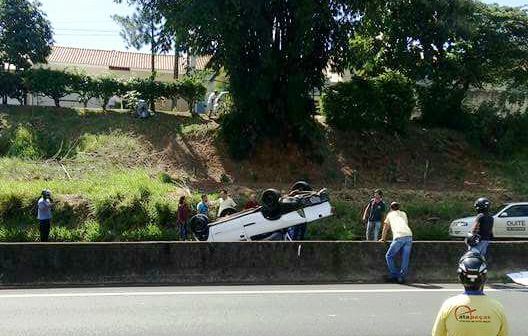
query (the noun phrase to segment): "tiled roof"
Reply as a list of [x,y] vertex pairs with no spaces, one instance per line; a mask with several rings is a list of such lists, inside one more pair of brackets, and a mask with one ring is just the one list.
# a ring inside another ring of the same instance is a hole
[[[126,52],[111,50],[104,50],[77,48],[57,46],[53,46],[51,54],[47,59],[48,63],[56,63],[72,65],[86,65],[147,70],[151,70],[151,55],[146,53],[130,52]],[[173,71],[175,55],[155,55],[155,66],[157,71]],[[204,69],[210,57],[196,57],[196,69]],[[179,72],[183,74],[186,64],[186,59],[181,57],[179,63]]]

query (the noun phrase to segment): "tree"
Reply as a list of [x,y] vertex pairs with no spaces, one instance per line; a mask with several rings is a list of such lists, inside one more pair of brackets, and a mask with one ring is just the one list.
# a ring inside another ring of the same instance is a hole
[[50,24],[45,15],[40,9],[41,4],[37,1],[19,0],[0,0],[0,63],[6,63],[14,65],[17,69],[27,69],[34,64],[41,63],[46,63],[46,58],[51,52],[51,46],[53,42],[52,29]]
[[112,77],[108,76],[103,76],[93,79],[95,91],[95,96],[101,99],[102,105],[103,110],[105,110],[111,97],[121,94],[124,90],[123,85],[120,81]]
[[[172,42],[171,37],[164,28],[164,20],[160,12],[156,10],[155,5],[156,0],[126,0],[127,4],[136,6],[136,12],[129,16],[112,15],[112,17],[116,22],[120,24],[122,28],[121,35],[125,41],[128,47],[133,47],[139,50],[146,45],[150,46],[151,56],[151,75],[154,80],[156,75],[155,66],[155,56],[161,52],[166,52],[170,50]],[[149,96],[151,110],[155,110],[155,105],[154,96]],[[116,3],[122,3],[124,0],[115,0]]]
[[229,146],[232,155],[239,158],[249,155],[258,143],[266,139],[273,139],[275,143],[294,141],[303,145],[312,143],[315,125],[313,121],[314,105],[310,95],[314,89],[322,87],[325,80],[323,72],[329,63],[335,66],[340,65],[344,49],[348,47],[348,40],[357,21],[358,7],[368,1],[331,0],[327,1],[305,0],[294,1],[274,0],[252,1],[248,0],[234,1],[200,0],[179,1],[159,0],[157,6],[167,21],[167,26],[173,30],[177,40],[181,42],[183,49],[190,50],[196,55],[212,55],[212,67],[218,68],[223,67],[229,76],[231,92],[234,99],[234,110],[225,116],[221,130]]
[[463,126],[464,113],[462,102],[471,86],[481,86],[487,83],[495,84],[510,80],[522,65],[526,63],[528,48],[528,17],[526,11],[517,8],[501,7],[468,0],[388,0],[371,7],[361,21],[360,33],[351,41],[350,66],[354,71],[374,75],[390,69],[398,70],[420,84],[419,91],[423,121],[431,125],[458,128]]
[[83,72],[79,72],[71,74],[72,78],[72,91],[78,94],[79,98],[79,102],[83,104],[84,108],[87,108],[89,100],[97,96],[96,85],[94,79]]
[[73,79],[72,75],[63,71],[59,71],[42,68],[39,68],[28,71],[24,79],[25,85],[28,89],[31,92],[44,95],[50,97],[54,102],[56,107],[60,107],[60,100],[72,92]]
[[13,98],[19,100],[20,104],[24,104],[24,99],[27,92],[23,84],[23,72],[16,72],[0,71],[0,96],[2,99],[2,104],[7,104],[7,98]]
[[[128,47],[132,47],[139,50],[144,46],[150,46],[151,56],[151,71],[153,76],[155,76],[155,57],[157,53],[170,51],[172,40],[167,32],[164,28],[164,20],[160,12],[155,9],[155,0],[126,0],[127,4],[136,6],[136,11],[130,16],[113,15],[112,17],[122,28],[121,35],[125,41]],[[116,3],[122,3],[124,0],[115,0]]]

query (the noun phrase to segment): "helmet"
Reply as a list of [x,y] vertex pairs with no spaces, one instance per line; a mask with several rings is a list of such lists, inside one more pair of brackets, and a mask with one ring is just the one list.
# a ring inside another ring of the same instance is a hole
[[463,255],[459,261],[458,272],[459,279],[462,284],[466,287],[470,287],[475,289],[479,289],[483,286],[487,279],[487,266],[485,258],[479,253],[470,251]]
[[479,244],[481,240],[481,236],[478,234],[469,233],[465,239],[465,241],[466,245],[470,247],[474,247]]
[[43,190],[41,194],[43,196],[41,197],[47,198],[51,198],[51,191],[48,189],[44,189],[46,190]]
[[484,197],[482,197],[476,200],[474,205],[477,212],[480,213],[488,212],[489,211],[491,206],[491,202],[486,198]]

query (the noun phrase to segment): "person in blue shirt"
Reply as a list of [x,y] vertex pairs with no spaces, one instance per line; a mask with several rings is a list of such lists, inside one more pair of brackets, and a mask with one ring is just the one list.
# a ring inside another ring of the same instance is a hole
[[42,190],[41,196],[38,201],[38,208],[37,219],[39,220],[39,224],[40,238],[41,242],[47,242],[49,238],[49,234],[50,230],[52,214],[52,206],[51,191],[47,190]]
[[201,199],[197,206],[197,210],[198,214],[202,214],[208,217],[209,217],[209,203],[208,198],[206,194],[202,194]]

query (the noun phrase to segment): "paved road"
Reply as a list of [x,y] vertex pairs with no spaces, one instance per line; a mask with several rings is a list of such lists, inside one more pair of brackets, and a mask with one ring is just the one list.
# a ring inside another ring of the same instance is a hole
[[[243,286],[221,287],[174,287],[23,290],[0,290],[0,335],[47,335],[124,335],[206,335],[210,336],[243,335],[253,336],[264,335],[274,336],[281,335],[325,336],[380,335],[403,336],[428,335],[437,310],[444,299],[459,292],[459,287],[454,285],[434,285],[416,287],[393,285],[338,285],[334,286]],[[513,286],[490,290],[489,295],[498,299],[505,305],[512,328],[512,335],[525,335],[528,328],[528,321],[525,314],[528,301],[528,290]]]

